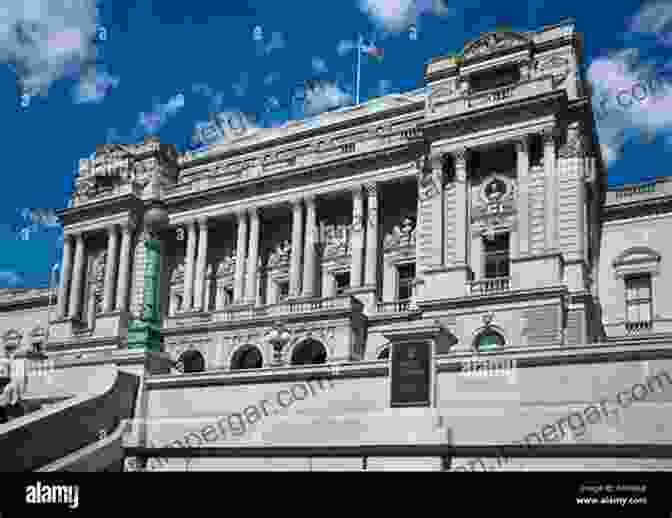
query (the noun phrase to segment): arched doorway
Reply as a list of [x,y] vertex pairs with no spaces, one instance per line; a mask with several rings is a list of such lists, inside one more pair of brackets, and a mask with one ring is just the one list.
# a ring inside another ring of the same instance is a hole
[[483,352],[491,351],[504,346],[505,341],[501,334],[494,330],[489,329],[479,334],[475,342],[475,347],[478,351]]
[[295,348],[291,358],[291,365],[321,364],[326,362],[327,357],[326,348],[318,341],[313,339],[309,339],[299,344],[296,348]]
[[261,368],[263,363],[263,358],[261,352],[258,347],[251,345],[250,345],[239,348],[234,354],[231,361],[231,368],[232,370]]
[[177,369],[184,373],[188,373],[203,372],[205,369],[205,360],[202,354],[196,350],[187,350],[180,355],[177,362]]

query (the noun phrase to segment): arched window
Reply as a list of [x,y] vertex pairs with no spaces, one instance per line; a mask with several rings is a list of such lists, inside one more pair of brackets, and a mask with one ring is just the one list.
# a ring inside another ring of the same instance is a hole
[[196,350],[189,350],[182,353],[179,358],[177,364],[177,368],[182,372],[189,373],[201,372],[205,370],[205,360],[202,354]]
[[301,344],[294,350],[291,360],[291,364],[294,365],[320,364],[326,362],[327,355],[324,347],[318,340],[310,339]]
[[476,346],[477,350],[483,352],[493,350],[498,348],[504,346],[505,342],[502,336],[497,332],[493,330],[487,330],[482,333],[477,337],[476,342]]
[[263,361],[261,352],[256,346],[246,346],[239,349],[234,353],[231,363],[231,370],[261,368]]
[[377,358],[379,360],[385,360],[389,359],[390,353],[390,347],[388,346],[381,350]]

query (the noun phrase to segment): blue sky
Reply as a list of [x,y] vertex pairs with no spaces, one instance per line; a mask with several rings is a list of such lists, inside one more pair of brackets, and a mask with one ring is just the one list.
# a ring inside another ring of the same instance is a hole
[[[629,85],[648,62],[669,60],[672,26],[672,2],[611,2],[607,10],[602,3],[568,0],[561,2],[445,2],[434,0],[366,0],[259,2],[192,0],[188,2],[105,0],[96,8],[96,0],[5,0],[0,7],[0,120],[2,124],[4,158],[0,213],[0,287],[46,285],[51,265],[60,260],[61,233],[48,212],[30,213],[27,208],[63,208],[79,159],[92,155],[97,144],[109,142],[129,143],[153,134],[185,151],[196,129],[212,112],[243,111],[259,125],[277,125],[287,117],[286,104],[293,86],[313,77],[337,81],[331,96],[344,104],[351,101],[355,62],[351,43],[360,32],[384,49],[384,62],[363,64],[360,100],[422,87],[423,64],[430,58],[462,49],[465,42],[498,25],[528,31],[572,16],[585,38],[586,73],[600,92],[609,92],[612,85]],[[667,95],[658,103],[640,103],[626,110],[611,110],[599,128],[610,163],[610,182],[636,181],[642,176],[667,174],[664,160],[671,147],[669,129],[672,125],[672,96]],[[106,27],[105,41],[98,42],[100,63],[95,66],[94,41],[98,26]],[[20,88],[31,94],[26,108],[21,108]],[[418,40],[409,38],[408,24],[417,25]],[[254,41],[254,27],[261,27],[262,41]],[[623,134],[625,146],[619,150],[618,136]]]

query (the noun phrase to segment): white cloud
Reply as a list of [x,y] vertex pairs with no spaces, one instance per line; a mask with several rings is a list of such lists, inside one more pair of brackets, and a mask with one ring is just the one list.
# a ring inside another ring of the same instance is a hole
[[20,211],[23,220],[29,225],[33,225],[49,227],[60,227],[60,223],[57,215],[54,209],[44,208],[25,208]]
[[120,81],[119,77],[112,76],[105,71],[95,67],[90,67],[80,79],[73,92],[73,96],[76,103],[100,103],[110,93],[112,89],[117,87]]
[[177,94],[171,98],[164,104],[155,104],[154,109],[150,112],[140,112],[138,124],[135,132],[136,138],[140,136],[139,133],[154,134],[167,122],[167,120],[177,114],[184,106],[184,98],[183,94]]
[[[588,68],[586,76],[593,89],[593,108],[597,115],[597,127],[605,161],[612,163],[621,158],[624,145],[638,137],[641,143],[649,143],[654,141],[660,133],[668,133],[672,128],[672,84],[662,81],[656,77],[656,69],[660,70],[662,66],[644,62],[637,48],[627,48],[612,52],[607,56],[594,59]],[[628,36],[638,33],[656,33],[672,21],[672,5],[657,2],[646,5],[633,17]],[[668,62],[664,67],[669,67],[672,62]]]
[[445,16],[452,13],[446,6],[442,0],[359,0],[359,8],[365,13],[369,15],[375,25],[391,32],[401,32],[407,30],[410,25],[417,25],[419,16],[427,14],[439,16]]
[[15,288],[22,284],[24,281],[21,275],[13,271],[0,271],[0,288]]
[[650,33],[655,34],[665,30],[669,31],[672,30],[672,4],[667,0],[661,0],[645,4],[641,9],[632,19],[629,30],[634,33],[640,33],[645,34]]
[[51,0],[24,0],[4,3],[0,10],[0,63],[8,63],[16,71],[19,88],[31,93],[45,95],[53,82],[70,74],[77,68],[72,63],[89,63],[94,60],[96,51],[94,43],[96,35],[96,0],[70,0],[66,2],[55,2]]
[[313,57],[311,62],[312,68],[315,73],[323,73],[327,72],[327,66],[325,60],[321,58],[317,57]]
[[264,51],[266,55],[268,55],[275,50],[282,49],[286,47],[286,42],[282,33],[280,32],[273,32],[270,40],[268,44],[264,47]]
[[352,102],[352,96],[334,83],[319,84],[311,89],[307,89],[305,93],[305,115],[310,116],[315,115],[330,109],[346,105]]

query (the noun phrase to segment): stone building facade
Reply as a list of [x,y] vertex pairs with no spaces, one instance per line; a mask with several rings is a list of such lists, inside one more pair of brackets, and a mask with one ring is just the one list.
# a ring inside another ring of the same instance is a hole
[[[228,144],[181,155],[171,146],[150,138],[140,145],[100,145],[93,159],[82,160],[73,204],[61,213],[65,235],[61,281],[45,348],[66,369],[82,359],[125,348],[127,323],[143,309],[145,212],[158,204],[168,210],[169,222],[159,236],[163,244],[161,309],[164,350],[186,373],[159,376],[147,384],[146,416],[156,418],[214,415],[221,410],[215,402],[225,390],[233,407],[247,385],[270,391],[276,382],[297,379],[319,366],[341,366],[340,375],[349,380],[349,396],[332,404],[335,413],[384,411],[386,398],[380,375],[389,355],[388,331],[401,325],[437,321],[447,332],[447,339],[437,344],[439,407],[480,405],[456,379],[452,365],[475,353],[517,357],[522,368],[514,404],[531,404],[534,394],[550,405],[566,399],[553,388],[538,388],[544,378],[567,377],[571,355],[593,357],[595,347],[610,343],[614,354],[672,332],[672,299],[662,288],[671,274],[664,235],[670,220],[671,183],[663,179],[651,190],[619,195],[607,190],[607,170],[600,154],[587,84],[579,72],[583,57],[582,40],[571,21],[527,33],[488,32],[464,47],[461,57],[438,57],[425,65],[425,88],[322,114],[316,120],[292,122],[276,130],[238,128]],[[16,305],[0,312],[7,341],[32,329]],[[590,379],[618,368],[586,360],[594,371],[573,384],[588,391],[578,398],[590,401]],[[501,389],[490,390],[490,406],[506,405],[494,396]],[[46,312],[46,293],[32,301]],[[634,372],[649,372],[649,367],[634,363]]]

